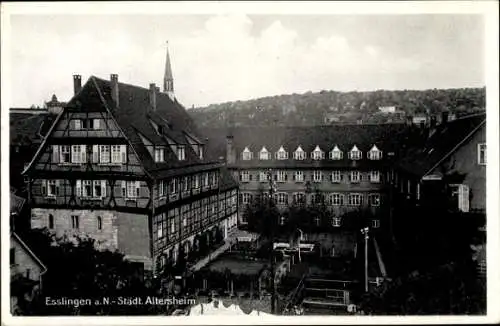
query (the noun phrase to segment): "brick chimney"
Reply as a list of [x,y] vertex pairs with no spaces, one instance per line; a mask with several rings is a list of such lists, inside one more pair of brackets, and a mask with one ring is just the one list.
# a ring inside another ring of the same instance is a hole
[[226,138],[226,163],[229,164],[235,164],[236,162],[236,154],[234,148],[234,139],[233,135],[227,135]]
[[116,74],[111,74],[110,76],[111,92],[111,96],[117,107],[119,106],[119,92],[118,79],[118,75]]
[[81,90],[82,86],[81,79],[81,75],[80,75],[74,74],[76,75],[73,75],[74,94],[74,95],[78,94]]
[[149,92],[149,101],[151,109],[154,111],[156,110],[157,103],[157,99],[158,89],[155,84],[156,83],[150,83]]

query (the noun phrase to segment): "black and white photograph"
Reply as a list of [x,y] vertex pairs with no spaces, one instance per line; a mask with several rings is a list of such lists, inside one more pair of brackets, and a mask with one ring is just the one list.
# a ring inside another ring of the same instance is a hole
[[2,317],[7,325],[54,324],[53,317],[73,317],[63,324],[98,324],[108,316],[118,324],[245,324],[374,323],[371,317],[398,318],[398,323],[478,323],[500,321],[498,179],[498,1],[360,2],[187,2],[37,3],[2,3],[2,153]]

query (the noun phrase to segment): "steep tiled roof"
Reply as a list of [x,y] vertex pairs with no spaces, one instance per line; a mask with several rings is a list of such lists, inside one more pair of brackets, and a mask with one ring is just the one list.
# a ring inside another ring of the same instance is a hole
[[[138,155],[145,169],[153,175],[160,176],[174,173],[174,171],[166,171],[178,168],[202,169],[204,165],[208,168],[214,164],[207,159],[201,160],[189,144],[186,133],[190,134],[197,138],[201,139],[194,123],[181,104],[172,100],[166,93],[157,92],[156,103],[156,111],[151,109],[149,97],[149,89],[123,83],[118,83],[119,93],[119,106],[115,105],[111,95],[111,82],[106,80],[91,76],[79,94],[68,103],[68,107],[82,106],[107,107],[113,115],[120,127]],[[156,163],[141,139],[140,134],[155,145],[165,145],[165,163]],[[168,138],[180,145],[185,145],[186,159],[180,162],[168,145]],[[163,128],[162,136],[156,131],[151,121]]]
[[56,115],[48,113],[40,114],[18,113],[10,113],[10,141],[11,145],[18,145],[22,146],[40,143],[42,139],[40,136],[44,136],[50,128],[51,125],[55,119]]
[[417,175],[421,177],[431,172],[431,169],[435,167],[443,158],[454,151],[461,142],[484,126],[486,122],[486,113],[482,113],[464,117],[439,125],[422,146],[416,147],[411,150],[398,162],[397,166],[404,171]]
[[[239,156],[246,146],[254,153],[254,158],[258,156],[257,152],[261,150],[264,145],[271,154],[273,159],[268,161],[258,161],[259,167],[267,164],[275,167],[279,165],[288,166],[293,163],[294,166],[302,165],[310,167],[312,162],[315,166],[345,166],[349,161],[346,153],[356,145],[359,150],[363,151],[363,160],[357,163],[362,165],[366,159],[366,153],[375,145],[383,152],[385,157],[390,152],[398,153],[401,149],[400,142],[407,130],[404,124],[367,124],[363,125],[350,125],[303,127],[246,127],[227,129],[220,129],[206,128],[199,131],[208,138],[207,151],[214,159],[226,156],[226,135],[232,135],[234,147],[238,162],[238,166],[251,165],[256,163],[251,161],[242,161]],[[325,160],[311,162],[310,154],[318,144],[325,153]],[[328,160],[328,153],[336,146],[344,152],[343,159],[338,161]],[[274,154],[282,145],[289,154],[289,160],[274,160]],[[307,158],[301,161],[293,160],[293,152],[300,146],[307,154]],[[383,164],[381,161],[375,164]],[[369,163],[374,164],[373,160]]]

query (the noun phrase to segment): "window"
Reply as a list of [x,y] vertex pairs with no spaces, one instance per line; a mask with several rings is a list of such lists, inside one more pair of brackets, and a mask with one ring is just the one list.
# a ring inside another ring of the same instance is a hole
[[10,264],[15,266],[16,262],[15,248],[10,248]]
[[340,183],[342,179],[342,175],[341,171],[333,171],[331,175],[331,181],[334,183]]
[[358,149],[356,145],[355,144],[349,153],[349,159],[354,160],[360,160],[362,157],[362,152]]
[[83,183],[83,197],[92,197],[92,181],[90,180],[84,180]]
[[106,187],[105,182],[107,181],[103,180],[94,180],[93,183],[93,197],[104,197],[105,195],[105,189]]
[[251,160],[253,157],[253,153],[247,148],[249,147],[245,147],[245,148],[242,153],[242,160]]
[[162,180],[160,180],[158,184],[158,193],[160,198],[165,197],[167,192],[166,186],[166,182]]
[[321,204],[323,201],[323,195],[318,193],[314,193],[316,194],[311,194],[311,203],[314,204]]
[[379,228],[380,226],[380,220],[376,219],[374,219],[370,222],[372,222],[372,228]]
[[370,206],[380,206],[380,195],[378,194],[370,194],[369,197],[369,202]]
[[57,195],[58,191],[58,181],[56,180],[47,180],[47,196],[51,197],[55,197]]
[[181,145],[179,145],[177,149],[177,153],[179,161],[180,160],[184,160],[186,159],[185,146]]
[[311,158],[314,160],[320,160],[325,158],[325,153],[321,150],[319,146],[317,145],[314,150],[311,154]]
[[244,193],[240,194],[241,196],[242,205],[243,204],[250,204],[250,203],[252,199],[252,195],[249,193]]
[[139,197],[140,195],[140,181],[122,181],[122,196],[128,199],[134,199]]
[[303,171],[295,171],[294,174],[294,180],[297,182],[303,182],[304,180],[304,175]]
[[[184,193],[189,192],[190,186],[190,178],[187,176],[186,176],[182,178],[182,183],[181,181],[182,186],[182,190],[180,190]],[[194,186],[193,187],[194,189]]]
[[281,182],[285,182],[287,179],[287,175],[286,171],[280,170],[278,171],[277,172],[277,177],[276,181]]
[[329,152],[329,158],[333,160],[341,160],[343,157],[343,153],[336,145],[333,150]]
[[102,163],[110,163],[110,146],[108,145],[100,145],[99,150],[99,162]]
[[294,159],[297,160],[304,160],[306,158],[306,154],[301,147],[302,146],[299,146],[294,153]]
[[368,159],[371,160],[380,160],[382,157],[382,152],[375,146],[377,145],[373,145],[373,146],[368,153]]
[[164,237],[163,223],[161,222],[157,224],[157,238],[160,239]]
[[49,229],[53,229],[54,227],[54,216],[51,214],[49,214],[49,223],[48,227]]
[[73,229],[78,229],[79,227],[79,216],[77,215],[71,215],[71,224]]
[[171,179],[169,183],[169,192],[172,196],[172,194],[176,194],[177,192],[177,186],[178,180],[174,178],[175,179]]
[[375,183],[379,183],[380,181],[380,172],[378,171],[370,171],[369,175],[370,181],[370,182]]
[[343,195],[339,193],[331,193],[329,197],[329,204],[334,206],[338,206],[343,205]]
[[82,128],[82,120],[78,119],[74,120],[73,121],[74,129],[77,130],[81,130]]
[[348,196],[349,200],[349,205],[352,206],[360,206],[362,203],[362,195],[360,194],[351,194]]
[[249,182],[250,180],[250,175],[249,171],[241,171],[240,174],[240,181],[245,182]]
[[269,160],[270,158],[270,154],[264,146],[259,153],[259,159],[262,160]]
[[114,163],[120,163],[122,162],[121,153],[121,149],[120,145],[112,145],[111,148],[111,162]]
[[359,171],[351,171],[350,174],[350,182],[352,183],[356,183],[360,182],[361,178],[361,175]]
[[97,228],[98,230],[102,230],[102,218],[101,216],[97,216]]
[[70,152],[71,150],[69,145],[61,145],[60,148],[60,163],[70,163]]
[[294,193],[293,196],[293,200],[295,203],[304,204],[306,203],[306,197],[305,193]]
[[93,119],[93,128],[94,130],[98,130],[101,129],[101,119]]
[[279,160],[283,160],[288,159],[288,152],[285,151],[283,147],[282,145],[276,153],[276,159]]
[[199,189],[200,187],[200,175],[198,174],[196,174],[192,176],[192,187],[195,189]]
[[71,162],[74,163],[82,163],[86,161],[85,157],[86,146],[84,145],[72,145],[71,148]]
[[268,181],[268,176],[267,172],[261,171],[259,173],[259,180],[260,182],[264,182]]
[[203,160],[204,156],[204,147],[203,145],[199,145],[199,159],[202,160]]
[[284,215],[280,215],[280,222],[279,222],[281,226],[285,225],[286,217]]
[[322,180],[322,172],[318,170],[314,170],[316,171],[313,171],[313,181],[316,182],[321,182]]
[[480,144],[478,144],[478,164],[482,165],[486,165],[487,160],[486,153],[486,144],[484,143]]
[[314,218],[315,224],[316,226],[320,226],[321,219],[319,219],[321,218],[317,216]]
[[336,227],[340,227],[341,225],[341,218],[335,217],[333,217],[332,220],[332,226]]
[[206,172],[204,173],[203,174],[203,187],[208,187],[209,185],[209,174],[210,173]]
[[164,162],[164,148],[155,148],[154,152],[154,156],[155,162]]
[[288,204],[288,194],[286,193],[278,193],[275,195],[277,204],[282,205]]

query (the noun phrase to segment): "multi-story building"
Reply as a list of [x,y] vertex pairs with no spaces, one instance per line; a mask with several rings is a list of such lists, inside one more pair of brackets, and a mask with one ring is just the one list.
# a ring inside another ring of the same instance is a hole
[[[397,144],[406,128],[404,124],[385,124],[381,125],[353,125],[306,127],[248,128],[239,128],[229,131],[225,152],[227,165],[240,184],[239,204],[242,211],[260,191],[269,189],[269,172],[276,185],[274,200],[278,207],[284,209],[292,205],[301,205],[323,201],[331,213],[330,226],[339,227],[343,224],[342,218],[346,213],[358,210],[369,211],[373,217],[371,223],[374,228],[380,227],[385,205],[389,199],[387,183],[390,176],[390,169],[402,148]],[[240,223],[245,224],[244,215],[240,210]],[[220,155],[216,149],[212,150],[216,155]],[[213,129],[211,135],[215,137]]]
[[31,209],[31,228],[47,227],[59,236],[87,235],[97,240],[99,248],[118,249],[129,260],[143,264],[146,270],[158,271],[167,263],[175,264],[181,251],[186,256],[199,250],[201,242],[210,243],[216,235],[226,237],[237,222],[237,184],[219,162],[210,161],[205,156],[205,147],[192,120],[175,98],[168,51],[163,92],[154,84],[144,88],[119,82],[117,75],[111,75],[110,81],[91,76],[82,88],[80,75],[74,75],[74,96],[60,112],[34,157],[24,172],[28,180],[28,192]]

